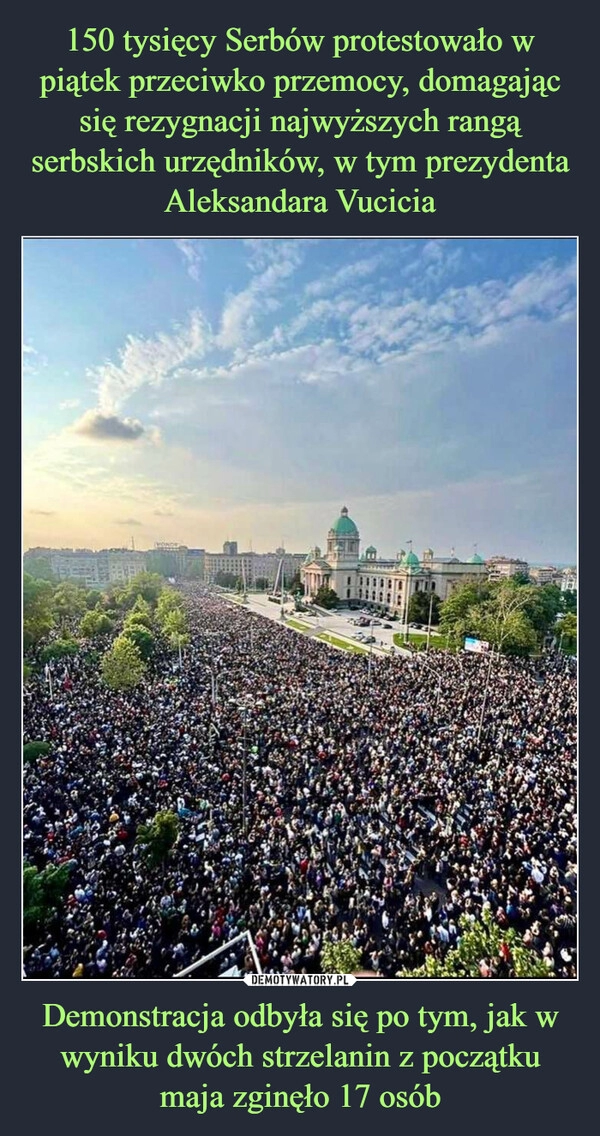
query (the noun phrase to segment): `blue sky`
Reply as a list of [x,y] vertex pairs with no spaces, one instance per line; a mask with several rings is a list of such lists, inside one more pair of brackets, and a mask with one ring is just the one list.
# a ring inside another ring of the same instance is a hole
[[170,540],[213,550],[236,538],[241,548],[302,550],[325,542],[327,530],[345,503],[365,542],[389,556],[412,540],[416,552],[431,546],[437,554],[503,553],[537,562],[574,563],[576,549],[576,243],[573,239],[26,239],[24,243],[24,545],[107,547]]

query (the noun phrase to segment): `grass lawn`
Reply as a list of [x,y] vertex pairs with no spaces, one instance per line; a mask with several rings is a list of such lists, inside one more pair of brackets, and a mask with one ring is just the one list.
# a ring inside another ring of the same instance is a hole
[[340,639],[326,632],[320,632],[315,637],[332,645],[353,653],[359,653],[363,654],[367,653],[368,649]]
[[[416,647],[427,643],[427,633],[409,632],[409,643]],[[441,649],[445,648],[446,642],[445,637],[441,635],[436,635],[432,634],[430,638],[430,648]],[[406,646],[405,638],[403,633],[395,633],[393,637],[394,644],[398,647],[402,647]]]
[[293,619],[287,618],[285,621],[286,625],[296,630],[303,632],[311,631],[312,629],[310,625],[297,621]]

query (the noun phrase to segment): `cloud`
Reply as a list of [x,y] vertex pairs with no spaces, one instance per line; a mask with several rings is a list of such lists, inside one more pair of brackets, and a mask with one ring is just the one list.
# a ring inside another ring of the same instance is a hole
[[176,515],[173,511],[167,510],[155,509],[152,514],[159,517],[172,517]]
[[176,247],[182,254],[187,265],[187,269],[188,273],[193,280],[199,281],[201,277],[201,267],[205,260],[205,256],[202,241],[199,239],[181,238],[174,241]]
[[175,370],[193,359],[198,359],[202,357],[211,341],[210,329],[202,314],[198,310],[189,314],[187,325],[175,327],[172,333],[161,333],[154,337],[146,338],[129,335],[121,351],[119,365],[109,362],[89,371],[88,376],[96,382],[100,410],[106,415],[112,415],[138,390],[145,387],[158,387],[172,375]]
[[139,419],[121,418],[114,414],[104,414],[98,409],[89,409],[70,428],[73,432],[84,436],[96,441],[135,441],[145,436],[146,431]]
[[306,244],[296,240],[260,240],[250,239],[244,242],[250,253],[250,269],[255,272],[246,288],[229,296],[223,310],[220,329],[217,339],[218,346],[224,349],[234,349],[246,344],[254,338],[259,320],[265,313],[271,312],[279,306],[281,289],[284,281],[294,273],[301,262]]
[[73,399],[65,399],[59,403],[59,410],[68,410],[77,408],[81,403],[81,399],[75,398]]
[[30,514],[42,516],[53,516],[57,515],[55,510],[32,509],[27,510]]
[[124,519],[117,519],[113,522],[116,524],[126,526],[132,526],[141,527],[143,523],[137,519],[133,518],[126,518]]

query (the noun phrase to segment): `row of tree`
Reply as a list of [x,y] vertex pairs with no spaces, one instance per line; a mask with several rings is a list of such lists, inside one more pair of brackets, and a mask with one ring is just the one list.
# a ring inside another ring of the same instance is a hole
[[[408,621],[440,627],[450,647],[461,647],[468,636],[488,641],[495,649],[507,654],[528,654],[539,649],[552,638],[566,651],[575,649],[577,633],[576,598],[572,593],[564,593],[554,584],[541,585],[531,584],[526,576],[517,576],[496,583],[486,580],[470,581],[456,587],[443,603],[435,593],[415,592],[409,602]],[[331,588],[321,587],[315,597],[316,604],[326,609],[336,609],[339,604],[338,596]]]

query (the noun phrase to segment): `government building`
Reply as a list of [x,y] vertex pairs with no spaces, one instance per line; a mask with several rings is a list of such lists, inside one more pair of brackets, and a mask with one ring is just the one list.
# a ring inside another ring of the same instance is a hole
[[355,601],[383,612],[397,615],[404,621],[411,596],[416,592],[435,593],[443,601],[457,585],[469,580],[487,579],[487,569],[483,558],[476,553],[464,562],[454,556],[436,557],[431,549],[424,550],[421,561],[413,551],[400,550],[395,559],[379,559],[375,548],[369,545],[361,555],[359,530],[344,506],[328,533],[325,556],[317,546],[309,552],[301,568],[301,575],[306,599],[313,599],[321,587],[326,586],[335,592],[341,602]]

